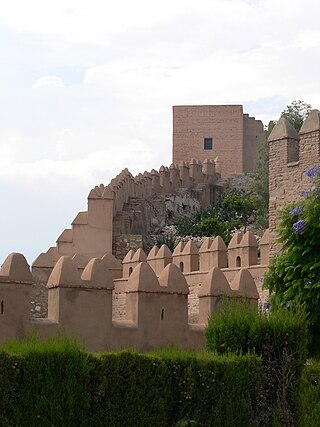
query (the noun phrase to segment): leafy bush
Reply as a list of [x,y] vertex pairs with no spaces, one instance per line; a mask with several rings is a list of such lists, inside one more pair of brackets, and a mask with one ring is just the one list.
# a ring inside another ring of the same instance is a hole
[[256,390],[264,386],[261,359],[254,355],[241,356],[198,353],[187,353],[176,350],[159,351],[147,355],[143,355],[129,351],[89,355],[82,351],[74,341],[61,336],[41,344],[33,337],[22,343],[16,341],[5,345],[6,352],[0,352],[0,373],[2,385],[7,388],[0,393],[1,426],[94,426],[180,426],[184,425],[245,426],[254,425],[258,410]]
[[180,236],[190,235],[195,236],[215,236],[219,235],[222,237],[226,244],[228,244],[231,238],[233,231],[237,229],[246,228],[255,215],[255,211],[256,199],[253,195],[247,194],[242,191],[236,190],[231,190],[223,196],[219,202],[215,205],[213,205],[207,210],[197,214],[191,218],[184,220],[177,225],[177,231]]
[[263,372],[260,358],[254,355],[238,356],[231,354],[219,355],[212,353],[195,353],[176,350],[164,350],[153,353],[162,359],[170,373],[167,400],[168,426],[231,426],[248,426],[255,425],[255,420],[257,416],[257,392],[263,383]]
[[319,361],[311,360],[304,368],[302,373],[299,394],[299,408],[298,425],[302,427],[306,427],[315,426],[319,425],[320,415],[320,365]]
[[320,183],[318,179],[320,172],[317,166],[307,170],[306,174],[310,179],[313,185],[313,190],[305,193],[305,198],[298,202],[287,205],[280,213],[280,222],[277,230],[282,247],[279,253],[272,261],[264,282],[264,287],[268,288],[271,293],[271,305],[289,306],[297,301],[305,304],[312,340],[312,351],[320,351],[320,312],[319,308],[320,300],[320,226],[319,218],[320,206]]
[[3,350],[14,355],[9,357],[8,353],[1,352],[1,363],[7,362],[7,368],[18,359],[18,372],[11,378],[7,377],[15,391],[11,395],[15,398],[11,412],[11,421],[14,426],[28,427],[39,426],[43,427],[75,425],[75,419],[77,426],[89,426],[89,416],[90,398],[88,391],[91,367],[89,357],[77,344],[75,340],[66,338],[63,334],[56,337],[47,339],[44,343],[39,343],[35,336],[30,336],[25,342],[13,341],[4,345]]
[[264,372],[267,379],[265,388],[260,390],[259,400],[261,407],[261,416],[259,420],[260,425],[271,425],[275,411],[279,411],[281,423],[292,423],[295,409],[298,384],[301,372],[307,353],[307,323],[303,311],[298,309],[296,311],[280,309],[272,311],[269,315],[248,307],[246,303],[224,301],[219,312],[214,312],[209,320],[206,330],[206,341],[207,349],[221,354],[230,351],[240,354],[251,352],[255,352],[262,357]]

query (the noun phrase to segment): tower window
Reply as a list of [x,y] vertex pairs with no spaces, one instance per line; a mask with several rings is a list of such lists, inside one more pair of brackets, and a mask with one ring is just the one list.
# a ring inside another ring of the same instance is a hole
[[204,138],[204,149],[207,150],[212,150],[213,144],[213,139],[211,138]]

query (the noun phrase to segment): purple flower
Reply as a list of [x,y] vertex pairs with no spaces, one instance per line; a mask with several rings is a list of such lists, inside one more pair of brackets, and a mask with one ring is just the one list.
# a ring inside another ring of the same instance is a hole
[[316,187],[318,188],[315,188],[315,192],[317,196],[318,195],[320,194],[320,187]]
[[299,215],[303,213],[303,206],[298,206],[295,208],[291,211],[290,210],[290,215]]
[[308,198],[310,193],[310,190],[303,190],[302,194],[304,198]]
[[311,182],[315,183],[318,176],[319,178],[320,174],[320,171],[318,166],[316,164],[313,168],[311,167],[306,169],[305,174],[309,177]]
[[297,234],[301,234],[303,231],[306,225],[306,224],[305,220],[301,219],[299,220],[293,224],[294,233]]

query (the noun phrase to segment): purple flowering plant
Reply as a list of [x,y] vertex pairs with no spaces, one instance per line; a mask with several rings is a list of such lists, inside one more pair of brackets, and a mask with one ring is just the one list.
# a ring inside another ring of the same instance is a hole
[[[284,306],[299,301],[305,306],[311,331],[315,329],[315,325],[320,328],[320,245],[320,170],[317,165],[306,170],[306,176],[310,178],[310,189],[305,192],[306,197],[298,202],[289,204],[280,212],[277,233],[281,248],[278,254],[272,261],[268,272],[265,277],[264,287],[268,289],[272,295],[270,299],[271,304]],[[319,342],[320,349],[320,334],[317,333]]]

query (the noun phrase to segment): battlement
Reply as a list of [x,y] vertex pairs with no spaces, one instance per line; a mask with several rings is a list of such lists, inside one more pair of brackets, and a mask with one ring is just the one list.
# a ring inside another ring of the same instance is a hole
[[[199,250],[193,241],[179,244],[173,253],[164,245],[160,248],[154,247],[147,256],[142,249],[129,252],[123,262],[123,275],[119,262],[110,255],[92,258],[87,262],[82,255],[60,257],[52,270],[47,282],[48,300],[48,317],[40,319],[30,319],[30,306],[32,275],[24,257],[20,254],[12,254],[6,260],[0,272],[0,343],[16,336],[23,338],[31,328],[36,330],[40,338],[53,335],[60,328],[84,341],[88,350],[97,351],[133,347],[143,351],[161,347],[176,346],[183,348],[204,349],[204,328],[211,311],[219,309],[222,298],[243,299],[250,305],[257,307],[259,296],[255,276],[250,272],[256,269],[265,271],[265,266],[253,266],[249,263],[257,258],[248,256],[249,251],[256,251],[258,246],[252,235],[247,233],[240,238],[234,238],[232,245],[227,248],[221,238],[204,241]],[[242,265],[237,268],[218,268],[227,250],[229,262],[234,263],[235,256],[240,257]],[[191,306],[196,295],[197,301],[197,314],[192,313],[196,308]],[[122,311],[120,316],[114,313]]]
[[[160,166],[159,171],[153,170],[140,174],[135,177],[126,168],[106,185],[101,184],[90,191],[88,197],[88,210],[77,214],[69,229],[65,229],[58,238],[56,247],[52,247],[45,253],[40,254],[33,263],[34,268],[51,267],[56,263],[60,256],[66,255],[71,256],[75,254],[94,257],[100,257],[106,253],[112,254],[113,225],[117,214],[121,219],[120,234],[130,233],[133,219],[131,213],[123,213],[124,206],[128,203],[130,198],[147,199],[155,195],[170,194],[180,189],[190,189],[202,184],[212,185],[218,178],[216,164],[214,160],[205,159],[203,163],[192,159],[190,163],[182,162],[177,165],[173,164],[169,167]],[[201,194],[203,198],[211,198],[202,187]]]

